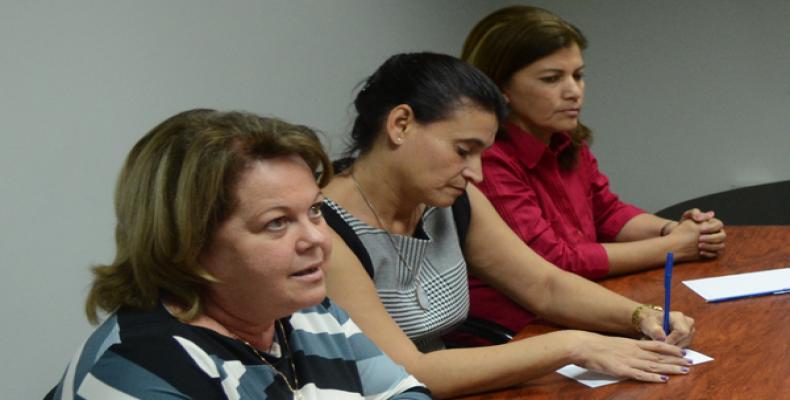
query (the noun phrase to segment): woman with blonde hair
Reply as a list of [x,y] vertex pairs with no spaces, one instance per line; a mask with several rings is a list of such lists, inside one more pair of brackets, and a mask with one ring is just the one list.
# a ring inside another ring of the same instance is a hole
[[320,210],[322,195],[316,180],[324,185],[331,177],[331,167],[315,134],[309,128],[246,113],[193,110],[174,115],[154,128],[131,149],[118,181],[115,203],[118,220],[116,230],[117,254],[112,264],[94,267],[94,278],[85,308],[90,320],[96,323],[99,311],[110,314],[79,349],[58,386],[50,394],[52,398],[119,399],[139,398],[246,399],[357,399],[362,398],[429,399],[429,392],[367,339],[343,311],[325,297],[324,270],[333,246]]

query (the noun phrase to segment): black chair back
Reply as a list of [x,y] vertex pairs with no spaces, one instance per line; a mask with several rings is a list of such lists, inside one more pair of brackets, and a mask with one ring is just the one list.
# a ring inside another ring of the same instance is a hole
[[726,225],[790,225],[790,180],[778,182],[734,189],[709,195],[682,202],[659,211],[655,214],[668,219],[677,220],[686,209],[698,208],[704,211],[715,210],[717,218],[721,219]]

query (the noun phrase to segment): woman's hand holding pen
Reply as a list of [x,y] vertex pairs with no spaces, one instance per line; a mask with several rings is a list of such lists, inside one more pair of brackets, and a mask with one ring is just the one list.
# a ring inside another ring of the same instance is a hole
[[677,311],[670,312],[670,335],[665,335],[663,327],[663,312],[650,309],[644,311],[643,316],[639,324],[640,331],[647,337],[656,341],[662,341],[683,348],[687,347],[691,344],[695,332],[694,319],[683,314]]
[[[669,379],[668,374],[684,374],[689,372],[689,366],[693,363],[688,359],[684,358],[684,350],[679,346],[655,340],[639,340],[617,337],[610,337],[588,332],[576,331],[582,337],[577,341],[578,345],[572,357],[573,363],[585,368],[615,376],[651,382],[664,382]],[[660,322],[656,325],[661,331]]]

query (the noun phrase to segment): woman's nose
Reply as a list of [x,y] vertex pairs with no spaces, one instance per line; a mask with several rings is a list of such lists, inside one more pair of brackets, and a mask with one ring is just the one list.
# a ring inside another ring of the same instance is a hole
[[584,88],[582,80],[577,80],[576,78],[570,77],[565,85],[563,93],[566,98],[576,99],[580,98],[583,94]]
[[299,239],[297,242],[297,250],[302,251],[308,250],[313,247],[318,246],[325,242],[327,240],[327,234],[323,226],[324,222],[322,220],[318,222],[311,220],[302,224],[302,231]]
[[466,179],[474,183],[478,183],[482,182],[483,178],[482,173],[482,165],[480,155],[475,157],[470,157],[467,164],[462,171],[462,176]]

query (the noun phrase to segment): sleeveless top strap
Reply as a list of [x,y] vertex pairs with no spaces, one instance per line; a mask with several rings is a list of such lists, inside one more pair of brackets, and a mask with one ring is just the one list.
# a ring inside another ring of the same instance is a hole
[[[323,202],[321,206],[323,215],[329,226],[333,228],[357,257],[368,274],[372,279],[374,271],[371,259],[364,245],[348,223],[331,207]],[[461,196],[458,197],[452,206],[453,218],[455,223],[460,246],[463,249],[471,217],[471,208],[468,195],[465,191]]]
[[322,202],[321,207],[323,215],[328,225],[338,234],[357,257],[370,277],[374,276],[372,262],[368,253],[364,245],[348,223],[331,207],[327,203]]

